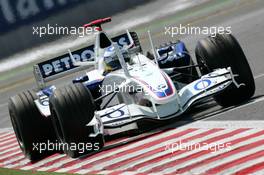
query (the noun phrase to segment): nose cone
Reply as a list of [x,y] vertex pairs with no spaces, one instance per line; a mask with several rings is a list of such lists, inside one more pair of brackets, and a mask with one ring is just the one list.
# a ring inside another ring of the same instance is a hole
[[139,82],[149,96],[153,99],[155,103],[160,104],[162,104],[175,100],[176,96],[176,90],[172,81],[166,74],[155,66],[152,66],[154,67],[143,69],[145,70],[139,71],[135,70],[136,73],[135,73],[133,77]]

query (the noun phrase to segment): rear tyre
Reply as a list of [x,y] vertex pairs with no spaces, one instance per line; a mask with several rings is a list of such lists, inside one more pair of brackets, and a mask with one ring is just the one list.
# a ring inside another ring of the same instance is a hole
[[223,106],[230,106],[238,104],[248,100],[254,95],[255,89],[255,84],[253,75],[245,55],[240,45],[233,35],[229,34],[217,34],[216,37],[208,37],[199,41],[196,48],[195,52],[198,64],[202,65],[200,69],[203,74],[209,73],[215,69],[220,68],[224,68],[231,67],[234,74],[238,74],[239,76],[234,78],[239,84],[243,83],[246,85],[238,88],[233,84],[226,89],[221,93],[214,96],[217,103]]
[[100,134],[94,138],[89,137],[93,130],[93,128],[86,126],[93,118],[96,107],[94,103],[93,98],[89,90],[82,84],[81,83],[70,85],[60,89],[56,89],[50,99],[50,106],[52,117],[53,124],[57,137],[62,144],[63,142],[63,149],[65,153],[69,156],[73,158],[79,157],[93,151],[98,150],[103,147],[104,143],[104,139],[102,134]]
[[25,156],[32,161],[36,161],[54,153],[53,151],[48,151],[47,149],[43,151],[38,150],[34,145],[36,146],[42,143],[46,144],[50,141],[52,143],[55,139],[54,134],[54,130],[52,126],[52,123],[49,117],[48,118],[41,115],[34,102],[37,98],[36,94],[32,91],[29,90],[10,98],[8,105],[11,122],[18,142],[21,149]]

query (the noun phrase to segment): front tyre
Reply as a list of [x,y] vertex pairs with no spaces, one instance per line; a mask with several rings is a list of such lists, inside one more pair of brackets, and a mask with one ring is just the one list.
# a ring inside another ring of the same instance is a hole
[[240,84],[244,83],[246,85],[238,88],[233,84],[231,85],[221,93],[214,96],[217,103],[223,106],[230,106],[238,104],[248,100],[254,95],[255,89],[255,84],[253,75],[245,55],[240,45],[234,36],[230,34],[217,34],[216,37],[208,37],[199,41],[196,48],[195,52],[197,61],[201,66],[201,70],[202,74],[208,73],[214,70],[214,69],[231,67],[233,73],[240,76],[234,78]]
[[10,98],[8,105],[11,122],[18,142],[21,149],[25,156],[32,161],[35,161],[46,157],[55,152],[46,150],[40,151],[38,146],[41,144],[45,144],[49,142],[53,142],[55,139],[54,134],[55,132],[53,128],[52,123],[49,117],[42,116],[36,106],[34,102],[37,98],[36,94],[33,91],[29,90]]
[[50,99],[50,106],[52,117],[53,124],[57,137],[62,144],[64,152],[69,156],[73,158],[79,157],[88,153],[92,151],[98,150],[103,147],[104,143],[104,139],[102,134],[99,134],[95,137],[89,137],[93,132],[93,127],[85,126],[89,123],[94,119],[94,114],[96,107],[94,103],[93,98],[89,90],[82,84],[78,83],[67,86],[60,89],[56,89]]

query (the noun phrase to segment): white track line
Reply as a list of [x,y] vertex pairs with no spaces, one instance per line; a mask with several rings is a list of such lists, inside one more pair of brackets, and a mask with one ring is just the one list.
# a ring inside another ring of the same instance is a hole
[[[254,166],[256,164],[260,163],[264,161],[264,158],[262,157],[252,160],[250,160],[246,162],[235,166],[231,168],[228,168],[228,169],[221,172],[222,175],[234,174],[235,173],[246,168],[248,168]],[[263,171],[262,170],[262,175],[263,175]],[[256,175],[255,172],[254,175]]]
[[[70,167],[64,168],[59,169],[58,172],[66,172],[71,170],[80,168],[83,166],[95,161],[97,161],[106,157],[110,157],[115,155],[116,154],[127,151],[128,150],[133,149],[135,148],[151,142],[154,142],[168,136],[179,133],[188,129],[188,128],[184,126],[180,128],[179,128],[176,130],[172,130],[165,132],[162,133],[155,136],[151,136],[137,142],[132,143],[127,146],[113,151],[109,151],[105,154],[100,155],[90,159],[88,159],[82,162]],[[186,134],[187,135],[191,135],[196,131]]]
[[139,174],[137,172],[127,171],[119,174],[122,175],[134,175]]
[[[155,167],[162,165],[164,165],[172,161],[186,157],[198,152],[202,151],[201,150],[195,149],[196,150],[191,150],[187,152],[182,153],[178,155],[173,155],[175,156],[165,159],[164,159],[158,162],[152,163],[147,166],[143,167],[138,170],[138,172],[143,172],[148,171]],[[166,151],[165,151],[155,154],[152,156],[144,158],[136,162],[134,162],[123,167],[120,167],[120,170],[124,169],[131,168],[137,165],[159,157],[160,156],[167,154],[170,150]],[[217,144],[222,144],[224,139],[224,142],[227,142],[241,137],[242,136],[249,135],[257,132],[252,130],[245,131],[230,137],[226,138],[218,139],[220,140],[212,143]],[[233,130],[226,129],[228,130],[224,130],[224,132],[217,133],[212,135],[211,137],[207,137],[205,140],[219,136],[226,134],[232,131]],[[200,142],[196,142],[194,143],[198,143]],[[203,146],[202,148],[204,148]],[[175,151],[177,151],[176,149]]]
[[0,128],[0,133],[3,132],[7,132],[14,133],[14,131],[12,127],[8,127],[4,128]]
[[7,136],[5,137],[0,139],[0,143],[11,138],[15,138],[15,135],[9,135],[11,136]]
[[10,152],[16,150],[20,149],[20,147],[18,146],[16,146],[5,150],[1,152],[0,151],[0,155]]
[[[239,128],[244,127],[248,128],[253,127],[260,128],[264,126],[264,121],[254,121],[246,122],[248,121],[232,122],[230,124],[230,121],[226,122],[218,122],[204,121],[200,121],[198,122],[200,123],[196,122],[193,124],[189,124],[187,128],[197,127],[202,126],[204,126],[205,128],[214,128],[214,126],[218,128],[230,128],[235,127]],[[88,159],[86,162],[83,162],[67,168],[63,168],[58,171],[65,172],[69,170],[79,168],[83,165],[86,165],[88,160],[88,162],[94,162]],[[183,127],[182,130],[178,129],[176,130],[168,131],[168,133],[163,133],[157,136],[153,136],[156,137],[161,137],[162,134],[163,138],[165,135],[168,136],[170,131],[172,135],[173,134],[186,130],[186,127]],[[67,163],[73,161],[73,159],[67,159],[63,161],[65,162],[59,162],[54,166],[44,167],[45,170],[47,167],[47,170],[55,167],[56,168],[60,167],[57,165]],[[133,145],[142,145],[142,143],[138,144],[140,143],[137,142],[130,145],[130,149],[135,147],[137,147]],[[7,156],[1,157],[0,158],[1,159],[14,155],[14,153],[18,153],[20,152],[15,152]],[[95,156],[94,161],[100,160],[100,156],[99,159],[96,157]],[[147,138],[147,139],[152,141],[153,138],[151,137],[149,138]],[[107,157],[105,155],[101,155],[101,158]],[[116,150],[115,153],[118,153],[122,151]],[[5,144],[10,142],[11,139],[6,142],[4,142]],[[192,132],[191,133],[192,136],[196,131]],[[121,149],[129,150],[125,147]],[[111,152],[107,154],[113,155],[113,153]],[[35,166],[32,168],[36,168],[40,166]],[[158,140],[158,138],[154,138],[154,140]],[[211,126],[207,127],[206,127],[208,124]],[[47,163],[51,161],[50,159],[49,159]],[[18,166],[16,165],[9,165],[12,166]],[[185,136],[188,135],[187,133]],[[141,142],[143,142],[142,141],[138,141]],[[21,165],[21,163],[18,164]],[[145,141],[146,139],[145,140],[142,140]]]
[[63,165],[67,163],[72,162],[73,159],[71,158],[66,158],[65,160],[58,162],[57,162],[50,166],[39,168],[41,169],[37,169],[37,171],[47,171],[51,169],[56,168],[63,167]]
[[[209,164],[203,166],[199,166],[198,168],[191,170],[191,173],[197,174],[201,174],[211,169],[226,163],[231,162],[244,157],[248,156],[264,149],[263,148],[261,145],[258,145],[257,147],[244,151],[240,153],[238,153],[227,158],[222,159]],[[182,175],[186,175],[187,173],[186,174],[182,174]],[[264,139],[264,137],[261,138]]]
[[21,170],[29,170],[39,167],[43,166],[48,163],[55,160],[59,159],[66,156],[66,155],[63,154],[59,154],[54,156],[53,157],[44,159],[32,165],[29,165],[21,168]]
[[[263,175],[263,170],[264,168],[262,168],[261,170],[254,172],[255,173],[251,175]],[[259,163],[261,163],[260,161]],[[263,163],[263,160],[262,161]],[[249,162],[249,164],[250,164],[250,163]]]
[[11,147],[17,146],[18,144],[19,143],[15,142],[14,143],[6,145],[7,146],[1,146],[0,149],[0,154],[1,152],[1,151]]
[[[145,157],[130,163],[117,169],[118,170],[123,170],[134,167],[135,166],[157,158],[164,155],[169,154],[172,152],[172,150],[164,150],[164,151],[157,153],[156,153],[151,156]],[[204,137],[199,140],[195,141],[195,143],[203,142],[204,141],[218,136],[223,135],[232,131],[233,130],[227,129],[226,130],[217,132],[215,133]],[[151,169],[155,167],[156,165],[156,163],[153,163],[147,168]],[[165,161],[168,159],[165,159],[158,163],[159,164],[163,164],[163,161],[167,162]],[[181,156],[186,154],[187,153],[183,153],[179,155]],[[169,158],[169,163],[171,159],[172,158]],[[174,151],[177,151],[176,147]]]
[[243,128],[262,129],[264,128],[264,120],[252,120],[246,121],[248,120],[242,121],[217,121],[203,120],[199,120],[201,121],[197,121],[188,125],[191,128],[200,128],[209,129],[218,128],[233,129],[238,128],[236,129]]
[[8,165],[4,166],[4,168],[14,168],[26,165],[26,164],[30,163],[30,160],[29,159],[25,159],[20,161],[18,162],[20,163]]
[[0,132],[3,133],[5,134],[0,134],[0,137],[1,139],[8,135],[12,134],[14,132],[8,132],[5,130],[1,131]]
[[[253,149],[250,149],[246,151],[239,153],[237,153],[233,155],[223,159],[207,164],[200,166],[194,169],[190,170],[190,172],[200,174],[208,170],[223,164],[244,156],[254,153],[258,151],[263,150],[263,146],[261,145],[259,145],[259,146]],[[187,162],[183,165],[178,165],[170,168],[163,171],[165,174],[165,172],[168,173],[173,172],[177,169],[183,168],[185,167],[204,160],[209,158],[213,156],[217,156],[227,152],[229,152],[229,150],[222,149],[213,154],[207,154],[197,158],[192,159],[192,160]],[[254,138],[251,138],[247,140],[231,146],[231,151],[236,149],[242,146],[244,146],[264,139],[264,135]]]
[[121,148],[123,149],[113,151],[102,156],[97,157],[92,159],[88,159],[82,162],[75,165],[64,168],[62,168],[56,171],[57,172],[66,172],[74,169],[78,169],[85,165],[101,159],[105,157],[109,157],[120,152],[121,152],[125,151],[152,141],[154,141],[166,136],[170,135],[174,133],[182,131],[187,128],[200,128],[198,127],[206,128],[209,124],[209,128],[240,128],[238,127],[247,128],[264,128],[261,126],[264,126],[264,121],[243,121],[239,122],[231,121],[222,121],[215,123],[217,122],[211,121],[199,121],[199,123],[197,122],[183,126],[182,127],[177,129],[178,131],[173,130],[160,134],[162,135],[147,138],[142,141],[141,141],[134,143],[127,147]]
[[264,77],[264,74],[261,74],[254,76],[254,79],[258,79]]
[[0,156],[0,160],[5,159],[11,157],[9,158],[13,158],[13,156],[20,153],[22,156],[22,154],[21,150],[18,150],[18,151],[10,153],[10,154],[4,156]]
[[[206,159],[211,157],[212,156],[216,156],[226,152],[228,152],[228,150],[227,150],[223,149],[225,150],[220,150],[215,153],[211,154],[206,154],[197,158],[195,158],[193,159],[183,163],[166,169],[161,173],[169,173],[173,172],[178,169],[183,168],[185,167]],[[231,150],[233,150],[241,146],[247,145],[247,144],[256,142],[256,141],[264,139],[264,135],[263,135],[256,138],[251,138],[242,142],[239,143],[232,146],[231,145]],[[202,172],[203,171],[210,167],[210,170],[215,164],[215,162],[211,164],[213,165],[211,166],[207,164],[203,166],[204,169],[201,168]],[[195,172],[196,174],[196,169],[195,169],[191,172]],[[201,166],[198,167],[200,171],[200,168]],[[242,137],[244,137],[243,135]],[[232,157],[231,155],[230,157]]]
[[[125,160],[129,159],[128,158],[124,158],[124,157],[131,156],[135,156],[139,155],[136,153],[141,152],[140,154],[142,154],[148,151],[143,151],[146,149],[150,149],[150,148],[145,148],[145,149],[139,150],[132,154],[133,153],[131,153],[127,155],[118,157],[117,160],[118,158],[120,161],[124,159]],[[153,149],[154,149],[164,146],[164,147],[167,146],[163,143],[156,145],[151,148]],[[182,136],[182,140],[183,139],[187,137],[190,137],[190,134],[185,134],[187,135]],[[202,132],[198,130],[196,131],[191,133],[194,134],[195,134],[195,132],[200,133]],[[113,162],[113,161],[117,159],[112,160],[114,159],[112,159],[111,162]],[[179,140],[177,139],[179,138],[175,139],[173,140]],[[62,170],[57,171],[59,172]],[[100,170],[99,168],[98,170]]]
[[[74,169],[79,168],[82,166],[84,166],[93,162],[96,161],[101,160],[96,157],[97,158],[91,159],[87,159],[89,160],[79,163],[77,163],[74,167]],[[198,130],[194,131],[190,133],[186,134],[175,139],[172,140],[175,140],[183,139],[193,136],[191,135],[195,135],[205,131],[208,131],[206,130]],[[153,149],[157,147],[158,148],[164,146],[164,147],[167,146],[163,143],[162,143],[155,145],[152,147]],[[72,169],[72,167],[68,167],[70,168],[65,169],[67,168],[61,169],[55,172],[64,172],[68,171]],[[136,152],[141,151],[142,154],[143,152],[143,150],[139,150]],[[116,155],[118,153],[120,153],[120,151],[116,151]],[[130,156],[133,154],[127,154],[129,155],[124,155],[126,156]],[[123,149],[126,150],[130,150],[128,149],[124,149],[128,147],[124,147]],[[108,156],[103,156],[104,158]],[[174,133],[179,133],[177,132],[176,132]],[[133,147],[131,148],[136,148],[134,147]],[[168,134],[167,136],[169,136]],[[153,141],[155,141],[154,139]],[[135,155],[134,153],[133,155]],[[118,158],[120,158],[119,156]],[[99,168],[98,170],[100,170]]]
[[9,139],[5,141],[1,142],[0,143],[0,147],[3,146],[5,146],[12,143],[16,141],[16,138],[11,138],[13,139]]
[[[91,167],[87,170],[87,174],[88,172],[97,171],[103,169],[108,166],[110,166],[125,160],[128,160],[136,156],[138,156],[153,150],[158,149],[164,147],[164,150],[167,144],[172,144],[176,142],[180,142],[182,140],[186,139],[190,137],[190,135],[184,135],[186,136],[175,138],[176,139],[167,140],[166,143],[161,143],[154,145],[150,147],[135,151],[135,152],[122,156],[106,161],[95,165]],[[215,133],[211,134],[206,135],[208,136],[204,136],[201,138],[196,138],[191,140],[191,141],[196,140],[199,142],[205,140],[209,139],[207,138],[211,138],[215,137]],[[206,130],[200,129],[201,130],[197,130],[196,133],[191,133],[191,136],[193,136],[210,130]],[[221,133],[221,131],[217,131],[220,133]]]
[[16,162],[21,159],[24,159],[26,157],[23,155],[19,156],[18,156],[14,158],[7,160],[9,161],[5,161],[1,164],[5,165],[5,166],[13,163]]

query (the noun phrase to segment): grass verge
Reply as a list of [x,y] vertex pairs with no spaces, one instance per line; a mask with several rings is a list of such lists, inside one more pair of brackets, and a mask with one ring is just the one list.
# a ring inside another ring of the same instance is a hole
[[61,173],[45,172],[28,171],[21,170],[17,170],[2,168],[0,168],[0,175],[68,175],[70,174]]

